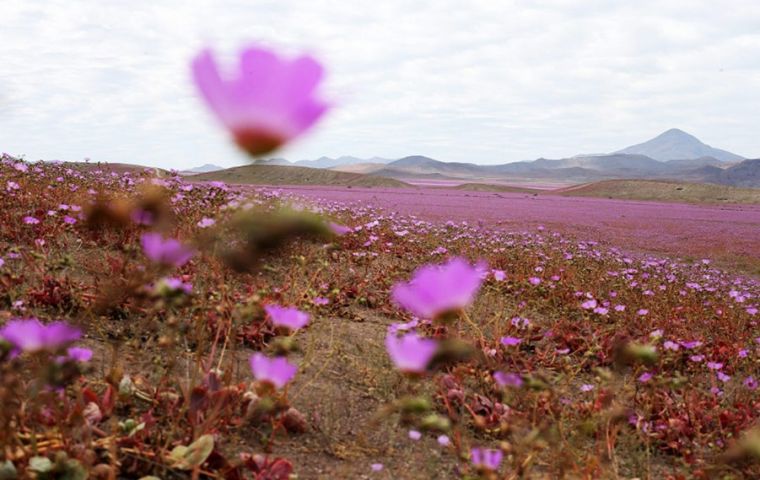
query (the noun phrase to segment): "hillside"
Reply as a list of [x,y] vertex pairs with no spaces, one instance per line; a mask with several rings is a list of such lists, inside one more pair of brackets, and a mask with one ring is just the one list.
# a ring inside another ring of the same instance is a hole
[[122,174],[127,173],[134,174],[149,173],[160,177],[169,175],[168,171],[160,168],[141,165],[122,163],[96,162],[61,162],[65,166],[76,170],[88,172],[95,172],[97,171]]
[[260,165],[254,164],[227,169],[219,171],[196,175],[187,179],[194,181],[221,181],[233,184],[291,185],[320,185],[378,187],[411,187],[410,185],[395,179],[329,170],[304,167],[268,165]]
[[595,197],[634,200],[646,200],[666,202],[701,203],[714,204],[760,204],[760,189],[751,189],[711,184],[678,182],[655,180],[608,180],[556,190],[552,193],[568,196],[579,197]]

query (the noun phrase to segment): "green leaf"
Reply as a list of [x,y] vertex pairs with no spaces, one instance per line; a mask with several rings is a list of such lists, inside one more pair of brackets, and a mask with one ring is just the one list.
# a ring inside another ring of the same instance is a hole
[[36,472],[41,473],[46,473],[50,472],[53,468],[53,464],[49,458],[45,457],[38,456],[30,457],[29,464],[29,469]]
[[203,464],[212,452],[214,448],[214,440],[212,435],[207,434],[200,437],[188,446],[178,446],[173,449],[169,456],[169,458],[175,468],[189,470],[194,468]]

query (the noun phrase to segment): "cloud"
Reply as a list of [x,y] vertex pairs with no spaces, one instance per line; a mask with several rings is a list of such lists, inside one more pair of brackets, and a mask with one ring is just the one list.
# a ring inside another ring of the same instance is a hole
[[82,159],[138,163],[184,168],[204,163],[230,165],[244,161],[200,104],[188,76],[188,61],[198,49],[211,44],[231,60],[239,46],[254,40],[295,53],[306,50],[318,56],[330,69],[325,92],[340,105],[316,130],[281,153],[293,159],[343,155],[396,157],[423,153],[443,160],[491,163],[615,150],[644,140],[670,127],[683,128],[708,143],[747,156],[760,156],[755,124],[760,97],[760,4],[753,0],[735,0],[720,3],[695,1],[495,1],[489,0],[418,2],[407,0],[366,1],[294,0],[248,2],[203,0],[123,3],[118,1],[90,2],[5,0],[0,5],[4,26],[0,55],[4,63],[0,76],[0,149],[37,158]]

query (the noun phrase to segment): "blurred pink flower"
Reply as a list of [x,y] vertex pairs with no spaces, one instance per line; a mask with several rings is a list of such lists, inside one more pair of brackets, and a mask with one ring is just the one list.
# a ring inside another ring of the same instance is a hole
[[64,322],[55,322],[45,325],[35,318],[19,319],[8,321],[0,331],[0,337],[10,343],[17,349],[24,352],[33,352],[50,349],[55,350],[80,338],[82,331]]
[[93,351],[91,349],[79,347],[72,347],[67,350],[67,354],[68,358],[78,362],[86,362],[90,361],[93,355]]
[[437,349],[437,341],[420,337],[415,333],[411,332],[399,337],[389,332],[386,337],[385,343],[387,351],[392,361],[396,367],[403,372],[412,373],[420,373],[424,372]]
[[197,221],[197,226],[201,228],[207,228],[212,226],[216,223],[214,219],[206,217],[203,217],[198,223]]
[[237,72],[229,78],[223,78],[211,50],[205,50],[199,53],[192,62],[192,72],[197,87],[209,107],[230,131],[237,145],[251,155],[256,156],[268,153],[302,133],[315,123],[328,109],[327,103],[315,97],[314,93],[323,76],[323,67],[310,56],[302,56],[292,60],[281,57],[271,50],[253,46],[241,52]]
[[297,366],[292,364],[284,357],[276,357],[272,359],[261,353],[255,353],[249,357],[250,366],[254,377],[259,381],[272,384],[275,388],[279,389],[285,386],[295,375],[297,371]]
[[194,254],[193,250],[182,244],[177,239],[163,239],[159,233],[144,233],[141,238],[141,242],[145,255],[154,262],[179,267],[185,264]]
[[264,309],[271,319],[272,323],[275,327],[284,327],[294,331],[299,329],[307,325],[310,319],[309,314],[292,307],[283,307],[275,304],[265,305]]
[[500,339],[500,341],[503,345],[508,346],[515,346],[519,345],[522,341],[522,339],[515,337],[509,336],[505,336]]
[[494,379],[501,387],[506,386],[510,387],[519,388],[523,385],[523,380],[521,376],[517,374],[513,373],[506,373],[501,371],[497,371],[492,374]]
[[503,454],[501,450],[493,449],[489,449],[473,448],[471,451],[471,459],[472,465],[478,469],[494,472],[498,470],[502,460]]
[[406,283],[398,283],[393,287],[392,296],[395,303],[414,314],[423,318],[434,318],[442,314],[464,308],[471,303],[480,287],[482,281],[480,273],[481,269],[472,266],[461,258],[453,258],[447,263],[440,265],[426,265],[416,270],[410,282]]

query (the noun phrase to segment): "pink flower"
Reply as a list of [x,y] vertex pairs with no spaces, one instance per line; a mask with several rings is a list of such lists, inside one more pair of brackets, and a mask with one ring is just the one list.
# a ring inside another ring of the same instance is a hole
[[238,71],[229,78],[223,79],[211,50],[200,51],[192,63],[192,72],[197,87],[209,107],[230,131],[236,143],[250,155],[256,156],[268,153],[307,130],[327,111],[328,105],[313,95],[323,76],[323,70],[320,64],[309,56],[302,56],[292,60],[280,57],[272,51],[258,47],[249,47],[240,54]]
[[471,462],[475,468],[494,472],[498,470],[503,456],[502,450],[473,448],[471,451]]
[[387,351],[392,361],[396,367],[403,372],[410,373],[423,373],[426,369],[437,349],[437,342],[434,340],[422,338],[415,333],[411,332],[399,337],[389,332],[386,337],[385,343]]
[[93,351],[91,349],[78,347],[72,347],[67,350],[67,354],[68,358],[77,362],[86,362],[90,361],[93,355]]
[[492,272],[495,280],[498,281],[504,281],[506,278],[506,273],[502,270],[493,270]]
[[753,376],[749,376],[743,381],[743,385],[747,388],[751,390],[754,390],[758,388],[758,383]]
[[645,383],[649,381],[653,377],[652,373],[648,372],[645,372],[638,377],[638,381],[642,383]]
[[591,391],[596,387],[592,384],[583,384],[582,386],[581,384],[580,390],[583,392],[587,392]]
[[23,218],[23,222],[26,224],[31,225],[35,225],[40,223],[40,220],[32,216],[26,216]]
[[439,445],[443,446],[447,446],[450,444],[450,440],[448,436],[443,434],[437,437],[437,441]]
[[250,366],[254,377],[259,381],[268,383],[279,389],[285,386],[295,375],[298,367],[292,364],[284,357],[278,357],[271,359],[261,353],[255,353],[249,357]]
[[500,339],[500,341],[503,345],[508,346],[515,346],[519,345],[522,341],[522,339],[515,337],[509,336],[505,336]]
[[328,224],[328,228],[335,234],[341,236],[346,234],[352,231],[353,230],[349,227],[335,223],[336,222],[331,222]]
[[197,226],[201,228],[207,228],[212,226],[216,223],[214,219],[206,217],[203,217],[198,223],[197,221]]
[[141,238],[141,242],[145,255],[154,262],[179,267],[185,264],[194,254],[193,250],[174,239],[163,239],[159,233],[144,233]]
[[282,306],[271,304],[264,307],[272,322],[275,327],[284,327],[294,331],[299,329],[307,325],[310,319],[310,315],[295,308],[282,307]]
[[513,373],[506,373],[499,371],[493,372],[493,377],[497,384],[503,387],[507,386],[515,388],[520,388],[523,384],[523,380],[521,376],[517,374]]
[[442,314],[464,308],[472,302],[481,284],[481,270],[472,266],[460,258],[455,258],[442,265],[428,265],[417,269],[409,283],[398,283],[393,287],[392,296],[395,303],[421,318],[434,318]]
[[19,319],[9,321],[0,331],[0,337],[11,344],[17,349],[24,352],[34,352],[44,350],[55,350],[80,338],[82,331],[64,322],[54,322],[44,325],[35,318]]
[[420,434],[422,433],[416,430],[409,430],[408,435],[410,439],[416,441],[420,439],[422,435]]
[[596,300],[594,299],[590,299],[585,301],[580,306],[584,309],[594,309],[596,308],[598,304]]
[[374,472],[379,472],[383,470],[384,466],[382,463],[375,463],[371,465],[371,470]]

